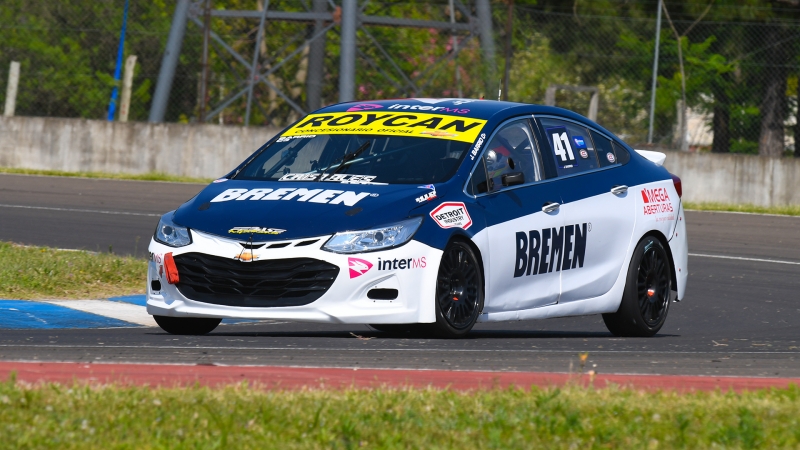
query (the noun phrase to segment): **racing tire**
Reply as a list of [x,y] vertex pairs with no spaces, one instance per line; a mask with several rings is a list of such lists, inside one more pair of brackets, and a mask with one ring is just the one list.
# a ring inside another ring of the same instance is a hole
[[606,327],[613,335],[621,337],[649,337],[655,335],[662,327],[668,314],[672,284],[670,262],[666,251],[660,241],[652,236],[646,236],[639,243],[634,251],[628,271],[622,300],[618,311],[614,313],[607,313],[602,315]]
[[484,304],[484,282],[478,258],[472,248],[462,241],[452,241],[444,250],[437,276],[436,293],[436,321],[431,327],[434,334],[444,338],[458,338],[466,336],[473,327],[482,311]]
[[222,319],[218,318],[202,318],[180,317],[174,317],[154,315],[153,317],[158,325],[165,331],[170,334],[177,335],[204,335],[209,333],[215,329],[220,323]]

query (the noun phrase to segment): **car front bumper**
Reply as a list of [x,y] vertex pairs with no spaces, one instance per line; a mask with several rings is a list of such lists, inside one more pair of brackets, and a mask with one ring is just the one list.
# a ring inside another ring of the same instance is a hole
[[[435,297],[436,279],[442,251],[413,240],[400,247],[381,251],[355,254],[339,254],[321,250],[322,246],[330,236],[269,242],[263,248],[252,250],[257,260],[307,258],[324,261],[339,267],[339,272],[329,289],[317,300],[303,306],[259,307],[246,307],[215,304],[190,299],[179,290],[178,286],[167,282],[163,256],[169,253],[176,256],[186,253],[198,253],[232,260],[241,255],[247,239],[236,240],[207,234],[192,230],[193,244],[178,248],[173,248],[152,240],[149,247],[150,259],[148,266],[147,311],[152,315],[179,317],[201,317],[259,319],[271,319],[331,323],[373,324],[429,323],[435,321]],[[399,292],[396,298],[389,300],[370,299],[367,293],[373,289],[395,289]],[[296,243],[317,239],[312,245],[296,247]],[[290,243],[284,248],[267,248],[278,243]],[[162,286],[159,290],[153,290],[154,284]]]

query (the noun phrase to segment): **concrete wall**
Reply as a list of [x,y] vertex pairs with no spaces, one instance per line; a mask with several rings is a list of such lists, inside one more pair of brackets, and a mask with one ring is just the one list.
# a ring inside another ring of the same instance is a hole
[[[227,173],[279,131],[275,128],[185,124],[125,123],[75,119],[22,117],[0,117],[0,167],[71,171],[93,171],[115,173],[137,173],[158,172],[200,178],[215,178]],[[695,202],[746,203],[764,206],[800,205],[800,159],[734,155],[721,155],[669,152],[664,166],[682,179],[685,200]]]
[[280,130],[275,128],[185,124],[124,123],[93,120],[27,117],[0,117],[0,167],[71,171],[93,171],[115,173],[134,173],[161,172],[177,175],[202,178],[215,178],[225,174],[234,168]]
[[762,206],[800,205],[800,158],[771,158],[751,155],[668,152],[664,165],[668,170],[681,178],[683,190],[683,199],[692,202],[717,202],[735,204],[752,204]]

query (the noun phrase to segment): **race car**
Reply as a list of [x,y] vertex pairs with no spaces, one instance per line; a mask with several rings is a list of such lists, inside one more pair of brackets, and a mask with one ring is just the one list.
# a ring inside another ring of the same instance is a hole
[[380,331],[425,330],[444,337],[464,337],[476,323],[601,314],[610,332],[618,336],[653,336],[664,324],[671,303],[685,297],[688,251],[681,180],[662,167],[665,154],[635,150],[603,127],[573,112],[555,107],[485,100],[416,98],[335,104],[313,112],[283,130],[225,176],[214,181],[188,202],[161,217],[149,247],[147,310],[166,333],[203,334],[213,331],[223,318],[262,319],[369,325]]

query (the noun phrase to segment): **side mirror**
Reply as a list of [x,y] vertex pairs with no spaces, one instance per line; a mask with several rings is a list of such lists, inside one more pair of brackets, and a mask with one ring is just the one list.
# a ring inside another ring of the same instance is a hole
[[515,172],[502,175],[502,182],[503,186],[512,186],[517,185],[524,184],[525,180],[524,179],[524,174],[521,172]]

